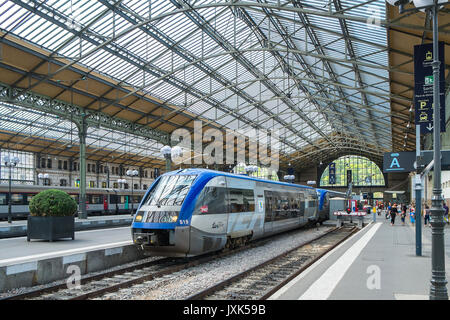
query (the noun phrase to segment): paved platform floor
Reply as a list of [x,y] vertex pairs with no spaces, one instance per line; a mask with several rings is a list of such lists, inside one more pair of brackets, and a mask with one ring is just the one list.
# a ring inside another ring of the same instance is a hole
[[[296,300],[405,300],[411,299],[418,300],[428,300],[431,275],[431,228],[427,226],[422,226],[422,256],[415,256],[415,227],[407,221],[406,225],[401,225],[401,221],[397,218],[395,227],[390,225],[390,220],[386,220],[383,216],[377,216],[377,222],[370,224],[326,255],[276,293],[269,299]],[[447,281],[449,280],[450,260],[450,228],[447,224],[445,231],[445,244]]]
[[0,266],[15,264],[35,260],[49,258],[71,254],[79,253],[94,250],[132,244],[131,237],[131,230],[129,226],[127,227],[119,227],[115,228],[80,231],[75,232],[75,240],[67,239],[63,239],[50,242],[42,240],[32,240],[28,243],[26,237],[20,237],[0,239]]

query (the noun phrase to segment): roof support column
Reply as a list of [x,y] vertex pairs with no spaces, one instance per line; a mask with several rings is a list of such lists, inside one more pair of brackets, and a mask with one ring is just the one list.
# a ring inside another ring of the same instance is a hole
[[77,127],[78,127],[80,143],[80,160],[79,158],[80,166],[80,180],[79,201],[79,208],[80,212],[79,217],[81,219],[87,219],[86,193],[86,139],[88,126],[86,120],[87,116],[83,114],[80,123],[76,122]]

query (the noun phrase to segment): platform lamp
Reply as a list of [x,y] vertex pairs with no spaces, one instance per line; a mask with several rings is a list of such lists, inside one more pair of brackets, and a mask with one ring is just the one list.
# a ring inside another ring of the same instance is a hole
[[172,149],[170,146],[166,145],[160,149],[161,154],[163,155],[166,160],[166,172],[169,172],[171,169],[171,153]]
[[245,170],[248,176],[251,176],[253,173],[258,171],[258,167],[254,165],[248,165],[250,166],[245,166]]
[[133,216],[133,209],[134,211],[133,204],[133,191],[134,187],[133,178],[134,177],[138,176],[139,172],[136,170],[127,170],[126,173],[127,176],[131,177],[132,182],[131,195],[131,213]]
[[11,194],[11,187],[12,179],[11,174],[12,168],[17,166],[20,162],[20,159],[17,157],[11,157],[10,155],[6,155],[4,158],[4,163],[6,167],[9,167],[9,184],[8,203],[8,223],[12,223],[12,216],[11,207],[12,203]]
[[44,173],[39,173],[38,176],[38,181],[41,180],[42,180],[42,185],[45,185],[44,181],[49,178],[49,174],[48,173],[42,174]]
[[284,178],[284,180],[288,181],[289,183],[293,183],[295,179],[295,176],[293,175],[285,175]]
[[433,192],[431,213],[432,241],[432,270],[430,290],[430,300],[448,300],[448,295],[446,286],[445,263],[444,232],[445,222],[443,217],[444,211],[442,204],[443,200],[441,186],[441,166],[440,133],[440,109],[439,84],[440,86],[439,71],[440,67],[438,37],[438,13],[440,5],[448,2],[445,0],[412,0],[416,8],[404,10],[403,6],[412,1],[404,0],[386,0],[390,5],[400,6],[400,13],[416,11],[416,10],[429,11],[432,17],[433,23],[433,61],[432,65],[433,71],[433,90],[434,112],[433,126],[434,130],[433,135],[434,151]]
[[123,184],[124,184],[128,181],[125,179],[118,179],[117,181],[119,184],[119,188],[122,189]]

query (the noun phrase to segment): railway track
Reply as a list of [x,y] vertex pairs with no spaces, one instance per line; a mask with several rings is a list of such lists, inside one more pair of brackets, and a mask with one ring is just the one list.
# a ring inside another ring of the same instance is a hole
[[[1,300],[80,300],[91,299],[103,296],[108,293],[113,293],[125,288],[128,288],[169,275],[176,272],[221,258],[252,248],[264,245],[272,240],[272,238],[266,238],[235,249],[188,259],[162,258],[147,262],[98,274],[81,279],[79,288],[69,288],[65,282],[57,285],[35,290],[20,294],[0,299]],[[333,228],[324,235],[334,232],[335,228]]]
[[186,299],[189,300],[265,300],[319,259],[324,255],[356,232],[357,228],[344,226],[333,230],[309,242],[282,254],[250,269],[234,276]]

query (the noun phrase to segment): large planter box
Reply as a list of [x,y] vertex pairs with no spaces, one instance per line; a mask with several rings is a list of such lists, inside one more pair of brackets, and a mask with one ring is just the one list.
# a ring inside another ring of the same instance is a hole
[[75,218],[72,216],[64,216],[60,217],[58,216],[46,217],[28,216],[27,227],[27,241],[30,241],[30,239],[41,239],[45,240],[52,241],[63,238],[72,238],[74,241],[74,234]]

